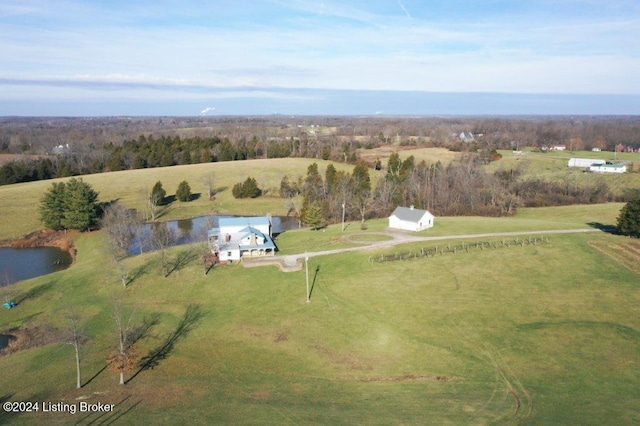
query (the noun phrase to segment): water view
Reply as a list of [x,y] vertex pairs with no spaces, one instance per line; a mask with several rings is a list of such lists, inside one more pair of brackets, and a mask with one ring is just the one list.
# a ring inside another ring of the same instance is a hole
[[[16,282],[65,269],[71,265],[72,259],[68,252],[52,247],[37,247],[33,248],[0,248],[0,286],[8,285]],[[230,215],[211,215],[182,220],[171,221],[151,224],[146,224],[141,227],[135,241],[129,249],[131,255],[152,251],[153,247],[152,240],[154,229],[161,227],[166,227],[171,230],[172,239],[169,245],[174,246],[206,241],[209,228],[218,227],[218,217],[238,217]],[[285,216],[272,216],[272,234],[276,235],[287,230],[298,229],[297,218]]]
[[[207,230],[218,226],[218,219],[222,217],[240,217],[236,215],[209,215],[188,219],[146,224],[142,225],[134,242],[131,246],[128,251],[130,255],[139,254],[154,250],[152,241],[155,229],[166,226],[171,232],[173,238],[169,245],[181,245],[207,241]],[[272,216],[271,220],[272,224],[272,232],[274,236],[285,231],[299,228],[296,217],[286,216]]]
[[34,248],[0,248],[0,286],[8,285],[16,282],[65,269],[71,265],[72,259],[68,252],[62,250],[54,247],[36,247]]

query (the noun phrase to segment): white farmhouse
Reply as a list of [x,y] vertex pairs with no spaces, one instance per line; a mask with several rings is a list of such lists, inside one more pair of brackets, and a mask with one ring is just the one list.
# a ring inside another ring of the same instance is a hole
[[217,255],[218,259],[221,263],[231,263],[234,261],[238,261],[243,257],[251,257],[274,256],[276,247],[271,238],[271,224],[269,218],[265,217],[234,217],[226,218],[222,217],[218,219],[218,227],[210,229],[208,233],[209,244],[213,254]]
[[434,226],[434,216],[429,211],[425,210],[415,209],[413,205],[408,208],[406,207],[397,207],[388,219],[389,219],[389,228],[399,229],[411,231],[420,231]]

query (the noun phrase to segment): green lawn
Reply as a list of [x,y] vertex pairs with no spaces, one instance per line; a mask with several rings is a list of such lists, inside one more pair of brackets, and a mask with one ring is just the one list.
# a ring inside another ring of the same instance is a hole
[[[116,404],[114,413],[62,413],[0,414],[0,423],[93,424],[118,420],[123,424],[230,423],[275,424],[632,424],[640,422],[636,391],[640,386],[640,320],[635,313],[640,301],[639,276],[594,246],[628,247],[629,239],[603,233],[549,235],[549,243],[444,254],[430,258],[369,264],[369,256],[431,246],[424,242],[379,250],[310,258],[309,274],[313,289],[310,303],[305,303],[305,270],[285,274],[273,266],[245,268],[240,265],[218,267],[205,277],[195,247],[172,248],[171,256],[189,259],[166,279],[161,277],[156,253],[137,256],[125,261],[136,277],[125,292],[104,252],[101,233],[77,236],[78,260],[69,270],[19,283],[2,291],[15,297],[30,294],[16,309],[0,312],[0,331],[16,326],[65,326],[65,314],[70,308],[81,314],[89,340],[83,348],[84,387],[76,391],[73,351],[70,345],[54,344],[0,357],[0,398],[11,401],[96,402]],[[434,228],[418,235],[439,235],[520,230],[583,228],[589,223],[612,224],[621,205],[605,205],[523,210],[514,218],[437,218]],[[137,346],[141,356],[155,354],[155,368],[130,372],[127,386],[118,386],[116,373],[103,369],[107,355],[117,342],[112,317],[113,298],[123,297],[133,314],[133,324],[157,318]],[[283,253],[322,249],[333,244],[357,245],[340,237],[363,233],[355,222],[342,233],[338,224],[323,231],[298,230],[281,234],[277,242]],[[381,232],[386,226],[386,220],[370,221],[368,232]],[[376,233],[362,237],[378,241]]]

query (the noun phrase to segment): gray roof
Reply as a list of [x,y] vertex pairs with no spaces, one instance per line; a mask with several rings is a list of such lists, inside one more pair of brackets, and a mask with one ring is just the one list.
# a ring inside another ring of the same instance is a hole
[[427,212],[430,216],[434,216],[426,210],[417,209],[413,208],[402,207],[398,206],[391,215],[394,216],[401,220],[411,222],[418,223]]

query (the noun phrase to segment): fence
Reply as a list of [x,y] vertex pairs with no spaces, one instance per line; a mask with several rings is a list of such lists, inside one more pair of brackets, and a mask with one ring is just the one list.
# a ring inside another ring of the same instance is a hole
[[496,241],[478,241],[470,243],[462,243],[455,245],[448,243],[444,245],[437,245],[430,247],[423,247],[416,251],[411,250],[403,252],[398,252],[391,254],[383,254],[375,256],[369,256],[368,263],[381,263],[391,261],[408,260],[412,259],[433,257],[439,255],[450,254],[467,253],[471,250],[500,249],[520,246],[521,247],[532,245],[545,244],[549,243],[549,239],[543,236],[541,237],[530,237],[522,239],[518,238],[512,239],[504,239]]

